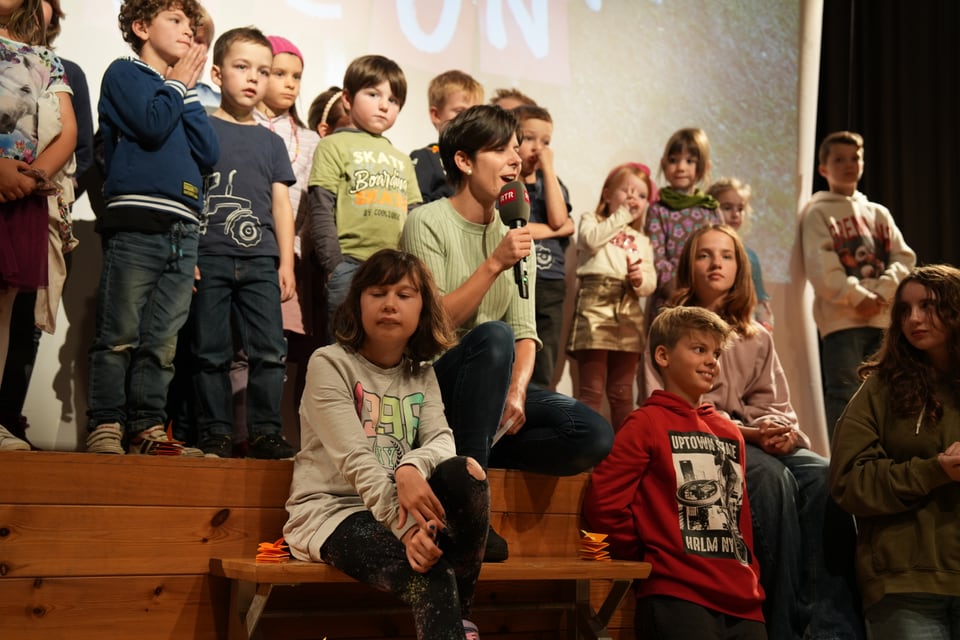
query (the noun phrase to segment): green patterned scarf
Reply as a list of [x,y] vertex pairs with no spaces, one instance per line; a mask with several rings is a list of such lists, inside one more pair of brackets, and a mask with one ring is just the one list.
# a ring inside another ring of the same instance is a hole
[[704,194],[700,190],[695,190],[693,194],[685,194],[679,193],[669,187],[661,188],[659,200],[665,204],[670,209],[676,211],[689,208],[697,207],[709,209],[718,209],[718,203],[712,196]]

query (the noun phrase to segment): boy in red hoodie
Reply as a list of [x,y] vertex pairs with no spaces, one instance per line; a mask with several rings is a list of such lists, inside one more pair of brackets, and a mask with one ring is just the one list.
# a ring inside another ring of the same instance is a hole
[[650,326],[649,354],[664,381],[664,391],[656,391],[622,423],[609,456],[593,470],[591,485],[584,499],[584,515],[593,531],[607,534],[613,556],[653,563],[650,579],[636,583],[635,637],[647,639],[727,638],[766,639],[758,565],[753,554],[752,526],[744,479],[744,441],[736,425],[699,400],[713,385],[719,371],[719,358],[731,334],[731,328],[713,312],[697,307],[679,307],[663,311]]

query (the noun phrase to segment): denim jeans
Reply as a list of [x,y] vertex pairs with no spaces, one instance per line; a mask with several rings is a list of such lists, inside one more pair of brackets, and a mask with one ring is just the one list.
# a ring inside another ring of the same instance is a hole
[[882,339],[883,330],[870,327],[860,327],[833,332],[824,337],[821,342],[821,362],[823,386],[828,433],[831,439],[837,421],[842,414],[848,402],[860,386],[860,381],[857,370],[861,363],[878,350]]
[[334,339],[334,318],[337,310],[346,298],[354,275],[361,263],[354,259],[345,257],[332,272],[327,282],[327,303],[328,323],[331,339]]
[[453,431],[458,454],[473,457],[484,469],[488,469],[493,436],[497,429],[504,408],[514,360],[514,333],[507,323],[495,321],[480,324],[461,338],[460,342],[441,356],[433,365],[440,388],[448,423]]
[[113,232],[103,240],[103,265],[99,284],[95,336],[89,352],[88,418],[90,431],[100,424],[115,422],[126,426],[127,433],[133,435],[166,421],[165,405],[168,387],[174,371],[173,363],[179,329],[185,324],[189,310],[197,255],[198,230],[195,224],[173,223],[169,232],[153,234],[124,231]]
[[484,467],[520,469],[550,475],[573,475],[591,468],[608,454],[613,443],[614,429],[601,415],[573,398],[532,385],[528,386],[525,407],[526,422],[517,434],[504,436],[495,447],[491,445],[501,417],[512,371],[514,340],[512,330],[503,322],[488,322],[478,326],[465,336],[459,345],[442,356],[434,367],[439,382],[448,420],[456,440],[458,454],[472,456]]
[[[753,523],[754,547],[760,566],[760,578],[766,594],[764,611],[770,638],[819,640],[834,639],[862,639],[864,634],[858,594],[849,579],[852,569],[855,536],[853,519],[849,516],[828,519],[828,460],[807,449],[798,449],[786,456],[772,456],[753,444],[746,444],[746,482]],[[830,549],[832,556],[846,558],[851,571],[841,571],[835,566],[828,567],[824,551],[826,544],[849,547],[844,554],[842,549]]]
[[536,306],[535,311],[537,332],[543,347],[536,353],[534,371],[531,377],[531,382],[539,387],[548,388],[552,383],[560,346],[560,340],[563,321],[563,307],[566,294],[566,281],[562,279],[558,280],[549,280],[537,279],[535,297]]
[[248,357],[249,369],[246,396],[248,433],[251,439],[262,434],[278,434],[281,430],[281,403],[285,372],[286,346],[282,325],[279,279],[275,258],[266,256],[243,258],[224,256],[200,256],[199,263],[201,277],[194,300],[192,346],[197,365],[194,375],[198,434],[231,435],[233,431],[233,397],[229,372],[235,352],[231,324],[231,312],[235,311],[235,323],[243,349]]
[[866,614],[871,640],[900,640],[908,638],[912,640],[960,640],[960,597],[921,593],[901,593],[887,595],[867,610]]
[[444,555],[424,574],[413,571],[406,556],[405,546],[389,528],[376,521],[370,511],[362,511],[345,518],[321,546],[320,555],[323,560],[358,580],[394,594],[412,608],[417,637],[433,640],[464,640],[463,619],[469,615],[489,527],[490,507],[489,485],[487,480],[477,480],[467,471],[465,457],[455,457],[439,463],[429,481],[430,486],[445,509],[447,529],[437,535],[436,541]]

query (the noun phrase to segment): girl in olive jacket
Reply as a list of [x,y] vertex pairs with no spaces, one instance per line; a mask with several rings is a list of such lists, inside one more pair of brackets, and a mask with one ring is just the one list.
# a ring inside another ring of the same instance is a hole
[[857,575],[862,594],[866,619],[874,640],[911,637],[960,638],[960,617],[949,612],[960,608],[960,444],[960,270],[943,264],[916,268],[899,284],[881,350],[860,369],[866,380],[846,408],[833,435],[830,474],[831,491],[840,506],[856,516],[858,522]]

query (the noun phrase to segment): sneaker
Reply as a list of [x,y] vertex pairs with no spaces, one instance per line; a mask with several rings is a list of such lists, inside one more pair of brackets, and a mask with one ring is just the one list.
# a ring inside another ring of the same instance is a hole
[[279,433],[263,434],[250,440],[249,444],[248,457],[260,459],[287,459],[291,458],[295,455],[296,451]]
[[232,457],[233,444],[231,435],[227,434],[206,434],[199,439],[198,448],[203,452],[206,457],[228,458]]
[[483,562],[504,562],[508,557],[508,545],[505,539],[503,538],[490,526],[487,536]]
[[87,452],[93,453],[123,455],[125,452],[122,445],[123,429],[119,423],[105,423],[99,425],[92,431],[88,433],[85,446]]
[[477,626],[472,622],[465,619],[462,621],[465,635],[465,640],[480,640],[479,632]]
[[27,436],[26,432],[30,425],[26,417],[22,415],[4,415],[0,417],[0,425],[5,426],[12,436],[25,442],[29,445],[31,450],[39,451],[41,449],[32,443]]
[[172,439],[161,424],[144,430],[130,441],[128,451],[131,454],[162,456],[173,456],[204,457],[204,453],[199,449],[185,446],[182,442]]
[[18,438],[11,433],[4,427],[0,424],[0,450],[5,451],[28,451],[31,449],[30,444]]

